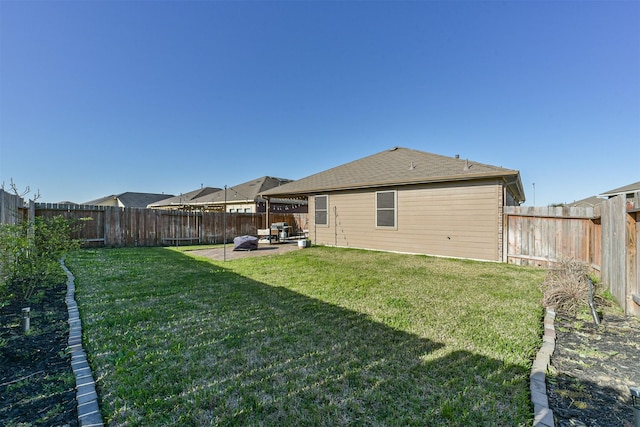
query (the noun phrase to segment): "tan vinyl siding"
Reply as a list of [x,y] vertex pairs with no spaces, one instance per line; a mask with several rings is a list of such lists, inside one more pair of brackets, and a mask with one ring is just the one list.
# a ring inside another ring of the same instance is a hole
[[[500,260],[499,242],[500,228],[500,203],[502,187],[497,181],[486,181],[477,183],[424,185],[394,188],[397,192],[397,225],[395,229],[376,228],[376,190],[331,193],[329,199],[329,227],[315,227],[311,224],[311,236],[315,243],[350,247],[490,260]],[[310,197],[310,209],[314,208]]]

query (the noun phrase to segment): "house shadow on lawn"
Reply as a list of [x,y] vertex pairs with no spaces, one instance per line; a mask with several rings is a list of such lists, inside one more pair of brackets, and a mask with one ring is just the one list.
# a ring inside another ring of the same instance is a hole
[[[99,375],[98,387],[105,419],[112,425],[135,423],[146,425],[301,425],[326,426],[357,425],[529,425],[533,417],[528,402],[528,370],[466,351],[448,349],[444,345],[388,326],[360,313],[238,275],[221,266],[175,253],[167,255],[167,264],[180,265],[190,285],[186,290],[163,282],[150,285],[91,290],[94,294],[113,293],[133,304],[92,317],[101,305],[99,298],[83,297],[89,323],[86,332],[101,353],[90,355]],[[100,343],[102,332],[113,338]],[[122,256],[120,263],[137,262]]]

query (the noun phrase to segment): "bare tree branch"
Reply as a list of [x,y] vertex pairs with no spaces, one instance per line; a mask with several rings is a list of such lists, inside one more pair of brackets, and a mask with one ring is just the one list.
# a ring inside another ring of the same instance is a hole
[[[17,186],[14,182],[12,177],[10,180],[10,186],[11,190],[15,195],[19,197],[23,197],[30,192],[30,188],[28,185],[22,193],[19,191]],[[38,189],[37,197],[40,197],[39,191]],[[4,188],[4,182],[3,184],[3,190]]]

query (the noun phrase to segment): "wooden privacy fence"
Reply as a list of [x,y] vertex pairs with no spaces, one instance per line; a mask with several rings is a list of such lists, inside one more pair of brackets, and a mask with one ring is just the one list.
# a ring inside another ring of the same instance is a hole
[[608,200],[602,204],[602,280],[620,305],[625,309],[625,313],[640,316],[640,192],[634,194],[635,205],[629,205],[623,196],[618,196]]
[[[626,312],[640,317],[640,193],[635,193],[632,204],[621,195],[605,201],[598,208],[540,207],[505,207],[503,225],[503,262],[521,265],[531,265],[549,268],[555,266],[561,260],[570,258],[584,262],[601,272],[602,281]],[[228,242],[238,235],[256,235],[259,228],[268,228],[266,214],[254,214],[170,211],[135,208],[43,204],[30,202],[27,209],[22,198],[0,190],[0,223],[15,223],[34,216],[51,217],[58,215],[77,220],[80,226],[74,237],[84,242],[85,246],[155,246],[193,243],[206,244],[222,243],[225,238]],[[307,214],[287,214],[269,213],[269,223],[285,222],[292,226],[292,234],[300,234],[309,227]]]
[[640,315],[640,249],[638,243],[640,239],[640,193],[635,193],[635,205],[630,205],[623,195],[606,200],[597,208],[551,207],[504,207],[503,261],[519,265],[529,265],[552,268],[565,259],[574,259],[588,264],[594,269],[599,271],[603,283],[627,314]]
[[598,209],[582,207],[536,207],[510,206],[504,208],[505,219],[503,223],[505,227],[504,246],[504,260],[509,263],[520,265],[528,265],[549,268],[554,266],[564,259],[574,259],[587,263],[595,269],[600,270],[601,260],[601,232],[600,215]]
[[[214,244],[232,241],[234,237],[245,235],[257,235],[257,228],[266,228],[266,214],[262,213],[255,214],[162,210],[139,208],[129,208],[35,203],[35,216],[50,217],[60,215],[68,219],[77,220],[79,227],[74,237],[82,241],[85,246],[130,247],[141,246],[154,246],[188,244]],[[307,214],[291,213],[287,214],[269,213],[269,222],[285,222],[292,227],[292,234],[301,234],[306,227]]]
[[25,204],[23,198],[0,189],[0,224],[14,224],[19,222],[24,219],[25,210],[24,209]]

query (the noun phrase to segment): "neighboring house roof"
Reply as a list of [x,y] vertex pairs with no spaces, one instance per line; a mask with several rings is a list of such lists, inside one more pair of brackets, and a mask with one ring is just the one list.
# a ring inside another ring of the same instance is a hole
[[604,203],[604,199],[596,196],[592,196],[587,198],[576,201],[567,205],[570,207],[594,207],[600,205],[603,201]]
[[625,195],[631,193],[640,192],[640,181],[638,182],[621,187],[608,191],[599,195],[599,197],[605,197],[610,198],[619,195]]
[[168,197],[173,197],[173,195],[149,193],[126,192],[116,195],[111,195],[98,199],[83,203],[85,205],[98,205],[105,204],[105,202],[116,199],[125,207],[138,207],[145,208],[150,204]]
[[113,194],[113,195],[106,196],[96,199],[82,203],[82,205],[100,205],[100,204],[113,199],[117,199],[118,195]]
[[601,194],[576,201],[572,203],[568,204],[568,206],[573,207],[596,206],[600,204],[606,200],[606,199],[614,197],[618,195],[623,195],[632,194],[640,191],[640,181],[635,183],[631,184],[608,191]]
[[290,179],[286,179],[267,176],[263,177],[232,186],[227,187],[225,196],[225,190],[223,189],[211,194],[193,199],[190,204],[198,205],[199,204],[224,204],[225,198],[228,203],[254,203],[260,200],[259,194],[269,189],[275,188],[292,181]]
[[371,188],[378,187],[440,182],[461,181],[495,177],[504,179],[517,201],[522,203],[525,199],[524,192],[518,171],[484,164],[454,157],[450,157],[399,147],[391,149],[321,172],[264,192],[263,196],[293,196],[328,191]]
[[201,188],[176,196],[165,198],[156,202],[152,203],[147,206],[150,208],[156,207],[173,206],[178,206],[182,205],[187,204],[193,200],[210,194],[215,193],[221,190],[220,188],[210,187],[201,187]]

